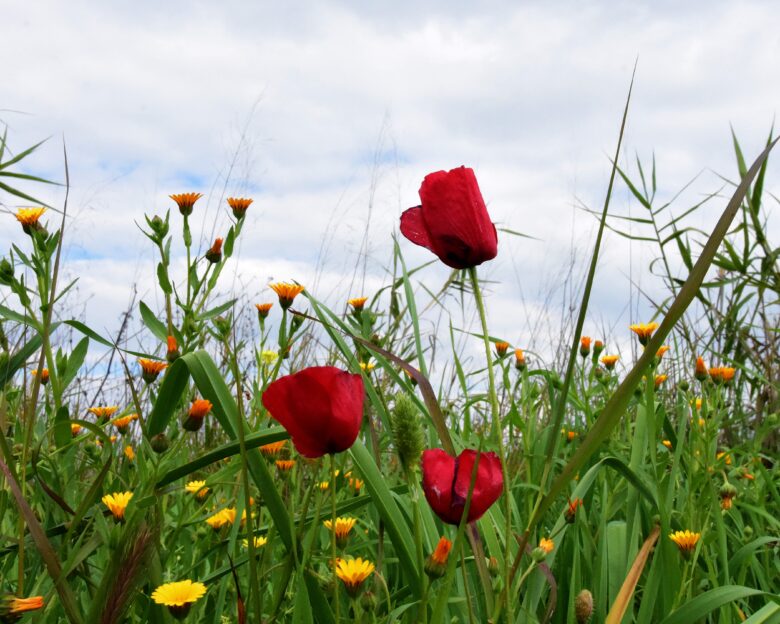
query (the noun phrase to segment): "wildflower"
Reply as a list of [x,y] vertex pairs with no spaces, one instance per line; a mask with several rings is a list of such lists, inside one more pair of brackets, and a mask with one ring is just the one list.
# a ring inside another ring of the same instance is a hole
[[235,518],[235,515],[231,516],[224,508],[208,517],[205,521],[213,530],[217,531],[227,524],[232,524]]
[[260,446],[260,452],[269,457],[275,457],[279,455],[284,448],[286,444],[286,440],[283,440],[271,443]]
[[109,420],[111,416],[118,411],[119,407],[117,406],[100,406],[96,407],[90,407],[87,411],[91,413],[97,417],[101,421],[105,421]]
[[684,558],[689,558],[697,543],[701,536],[701,534],[697,532],[691,532],[689,529],[684,531],[678,531],[670,534],[669,537],[677,546]]
[[572,442],[577,436],[577,432],[572,430],[568,430],[564,429],[562,429],[562,433],[566,436],[567,440],[567,442]]
[[516,369],[521,371],[526,368],[526,361],[524,353],[522,349],[516,347],[515,352],[515,365]]
[[187,416],[184,420],[182,425],[185,430],[192,431],[198,431],[202,426],[204,419],[212,409],[213,405],[208,399],[198,399],[193,402]]
[[659,327],[658,323],[653,322],[648,324],[634,324],[629,326],[629,329],[636,334],[641,345],[646,346],[654,331]]
[[[43,368],[40,373],[40,383],[43,385],[47,385],[49,381],[49,371],[47,368]],[[31,371],[31,375],[38,377],[38,370],[36,369]]]
[[719,495],[721,500],[721,506],[722,510],[726,511],[732,508],[732,503],[733,499],[737,494],[737,489],[732,484],[725,482],[721,487],[719,491]]
[[709,369],[709,374],[713,382],[720,384],[728,383],[734,379],[735,369],[730,367],[713,367]]
[[582,336],[580,340],[580,354],[583,358],[589,356],[591,349],[591,343],[592,339],[588,336]]
[[168,196],[178,205],[180,213],[184,216],[188,216],[192,213],[194,205],[198,199],[202,197],[202,193],[194,193],[173,194]]
[[251,203],[253,203],[253,199],[247,198],[238,198],[228,197],[227,202],[231,209],[235,218],[239,220],[243,219]]
[[573,524],[576,518],[577,509],[583,506],[583,502],[581,498],[576,498],[573,500],[569,500],[567,508],[564,513],[566,522],[570,524]]
[[670,347],[665,345],[664,345],[660,347],[659,348],[656,353],[656,358],[661,359],[665,353],[669,351]]
[[274,303],[263,303],[261,304],[254,304],[258,312],[258,318],[261,323],[268,317],[270,310]]
[[83,428],[82,426],[76,423],[71,423],[70,428],[71,426],[71,433],[73,437],[77,436],[82,430]]
[[495,556],[490,556],[487,561],[487,565],[488,571],[493,578],[497,577],[500,572],[500,568],[498,560]]
[[344,548],[346,545],[348,540],[349,534],[354,527],[357,521],[355,518],[349,517],[337,517],[335,523],[335,528],[332,520],[328,519],[323,522],[324,526],[335,534],[337,544],[339,548]]
[[349,487],[356,493],[354,494],[359,494],[364,485],[364,481],[360,479],[356,478],[350,478],[348,482]]
[[743,471],[740,475],[741,478],[747,480],[753,481],[755,480],[755,476],[751,473],[747,471]]
[[[259,548],[267,544],[268,540],[266,536],[255,536],[253,540],[253,545],[255,549]],[[242,540],[242,544],[245,548],[249,549],[249,540],[246,538]]]
[[330,485],[330,481],[322,481],[317,483],[317,487],[322,491],[324,491],[328,490]]
[[449,556],[452,546],[452,542],[445,537],[441,537],[433,553],[426,559],[424,567],[426,574],[432,578],[440,578],[445,574]]
[[716,455],[716,460],[718,461],[722,459],[723,459],[726,465],[731,465],[732,461],[729,453],[725,452],[718,452]]
[[348,303],[352,308],[355,313],[363,311],[365,304],[369,298],[365,297],[360,297],[358,298],[353,298],[348,300]]
[[349,595],[354,598],[359,594],[362,584],[373,572],[375,568],[374,564],[367,560],[361,558],[353,559],[337,559],[335,566],[335,574],[344,584]]
[[694,374],[695,379],[699,381],[705,381],[708,377],[708,370],[705,364],[703,357],[699,356],[696,360]]
[[600,362],[605,366],[607,370],[613,370],[616,364],[619,359],[619,355],[605,355],[600,358]]
[[180,357],[180,353],[178,349],[177,339],[173,336],[169,335],[167,338],[167,350],[166,357],[167,361],[171,363]]
[[361,375],[352,374],[334,367],[308,367],[296,373],[282,377],[271,383],[262,395],[262,402],[273,418],[280,422],[290,434],[293,444],[298,452],[305,457],[314,458],[346,450],[351,447],[358,435],[363,417],[364,386]]
[[141,358],[139,358],[138,361],[142,371],[142,377],[145,383],[150,384],[154,382],[162,371],[167,367],[167,363],[158,361]]
[[268,285],[277,295],[279,299],[279,303],[283,310],[288,309],[292,304],[295,297],[305,290],[304,286],[283,282],[274,283]]
[[207,590],[205,584],[187,579],[182,581],[167,583],[160,586],[155,589],[151,596],[153,601],[157,604],[167,606],[169,611],[174,618],[179,619],[184,619],[190,610],[191,606],[205,594]]
[[548,538],[541,538],[539,544],[532,552],[532,558],[538,563],[542,561],[553,551],[555,546],[553,540]]
[[428,449],[422,453],[422,486],[428,503],[442,521],[455,525],[459,524],[469,492],[474,464],[478,461],[476,477],[466,522],[470,523],[479,519],[500,496],[503,488],[503,474],[500,460],[494,452],[479,453],[472,449],[466,449],[456,458],[441,449]]
[[47,209],[43,207],[35,207],[33,208],[20,208],[15,215],[19,223],[21,223],[24,232],[29,235],[35,231],[45,231],[44,227],[38,221]]
[[665,447],[670,451],[672,450],[672,444],[670,440],[666,439],[665,439],[663,440],[662,441],[662,445]]
[[658,389],[668,378],[668,376],[664,374],[660,374],[655,376],[654,383],[655,388]]
[[115,520],[119,522],[123,521],[126,508],[130,500],[133,496],[133,492],[125,491],[127,492],[109,494],[102,497],[102,501],[113,515]]
[[213,244],[207,252],[206,251],[205,257],[210,263],[215,264],[219,263],[222,258],[222,250],[223,238],[216,238]]
[[577,624],[586,624],[590,622],[594,607],[593,597],[591,591],[584,589],[576,596],[575,600],[574,607]]
[[503,341],[496,341],[494,344],[497,356],[502,359],[506,354],[510,343]]
[[377,365],[373,362],[360,362],[359,365],[362,371],[363,371],[367,373],[373,371]]
[[185,491],[195,496],[199,500],[203,500],[207,497],[210,490],[206,485],[206,480],[195,480],[188,482],[185,486]]
[[36,596],[25,598],[18,598],[9,594],[0,595],[0,622],[14,622],[21,619],[23,613],[40,609],[44,607],[44,600],[42,596]]
[[295,464],[295,460],[276,460],[275,464],[278,470],[282,473],[288,473],[294,468]]
[[124,454],[128,461],[132,462],[133,461],[134,461],[136,456],[133,447],[129,445],[127,445],[124,449]]
[[165,433],[161,433],[153,436],[150,441],[150,444],[155,453],[159,454],[165,452],[169,447],[169,441]]
[[127,431],[129,426],[133,421],[138,419],[138,415],[134,413],[120,418],[115,419],[112,424],[115,426],[120,433],[125,434]]
[[270,350],[263,350],[260,355],[261,362],[266,365],[270,365],[274,363],[278,358],[278,353],[274,351]]
[[426,175],[419,190],[421,205],[407,209],[401,216],[400,227],[402,234],[413,243],[428,248],[445,264],[455,269],[471,268],[497,256],[497,234],[484,202],[473,170],[462,166],[448,172],[440,171]]
[[425,445],[425,437],[421,424],[421,416],[416,406],[410,397],[406,393],[400,392],[395,396],[395,403],[391,413],[390,423],[395,449],[404,471],[408,475],[419,466],[420,458]]

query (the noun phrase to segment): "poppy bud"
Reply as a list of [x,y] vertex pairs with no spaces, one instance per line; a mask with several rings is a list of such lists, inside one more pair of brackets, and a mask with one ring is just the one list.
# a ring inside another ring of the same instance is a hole
[[445,264],[455,269],[471,268],[497,256],[497,233],[488,213],[473,170],[462,166],[448,172],[440,171],[426,175],[419,190],[421,205],[406,210],[401,217],[400,229],[402,234],[413,243],[428,248]]
[[296,373],[282,377],[271,383],[262,395],[262,402],[273,418],[279,422],[289,432],[296,450],[305,457],[317,458],[329,453],[341,452],[351,447],[359,433],[363,418],[364,387],[362,377],[330,366],[306,368]]
[[424,444],[424,435],[420,423],[421,415],[412,400],[405,394],[400,392],[396,395],[394,408],[391,417],[391,426],[397,454],[405,473],[418,467]]
[[422,453],[423,490],[430,506],[443,522],[455,525],[459,524],[469,492],[474,464],[478,460],[477,472],[466,522],[477,521],[501,495],[503,487],[503,474],[500,460],[494,452],[479,452],[472,449],[466,449],[456,458],[441,449],[428,449]]
[[222,258],[222,250],[223,238],[216,238],[211,248],[206,252],[205,257],[210,263],[215,264],[220,262]]
[[578,624],[587,624],[590,622],[593,612],[594,607],[592,594],[589,590],[584,589],[575,597],[575,616]]

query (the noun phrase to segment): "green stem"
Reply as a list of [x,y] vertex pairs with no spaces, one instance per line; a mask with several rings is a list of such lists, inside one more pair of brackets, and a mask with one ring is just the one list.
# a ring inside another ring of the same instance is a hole
[[[331,546],[332,564],[335,568],[337,558],[336,535],[337,506],[336,501],[336,472],[335,455],[330,453],[331,487],[331,510],[332,514],[331,537]],[[340,623],[340,611],[339,588],[338,583],[334,581],[333,585],[334,589],[333,595],[335,606],[335,611],[334,615],[336,624]]]

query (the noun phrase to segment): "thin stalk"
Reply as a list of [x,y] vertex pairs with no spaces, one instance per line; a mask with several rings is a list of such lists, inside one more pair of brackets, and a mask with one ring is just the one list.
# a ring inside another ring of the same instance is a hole
[[[336,499],[336,472],[335,455],[331,453],[330,456],[331,484],[331,512],[332,517],[331,536],[331,545],[332,565],[335,567],[337,559],[336,533],[337,508]],[[333,585],[334,589],[333,596],[335,604],[335,609],[334,614],[336,624],[340,622],[340,611],[339,588],[338,584],[334,581]]]

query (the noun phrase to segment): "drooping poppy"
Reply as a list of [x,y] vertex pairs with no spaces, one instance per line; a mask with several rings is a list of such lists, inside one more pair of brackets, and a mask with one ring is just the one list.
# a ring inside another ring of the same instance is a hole
[[357,438],[363,418],[364,387],[361,376],[352,374],[335,367],[326,366],[306,368],[296,373],[282,377],[270,384],[263,394],[262,403],[270,413],[289,433],[296,450],[305,457],[315,458],[349,449]]
[[[423,490],[430,506],[443,522],[455,525],[459,524],[470,488],[473,467],[477,457],[477,450],[466,449],[456,458],[441,449],[427,449],[422,456]],[[501,495],[503,487],[503,474],[500,460],[494,452],[481,452],[467,521],[468,523],[478,520]]]
[[426,175],[419,190],[421,205],[407,209],[401,216],[400,230],[403,235],[412,242],[431,250],[445,264],[456,269],[471,268],[497,256],[497,233],[488,213],[473,170],[462,166],[448,172],[440,171]]

